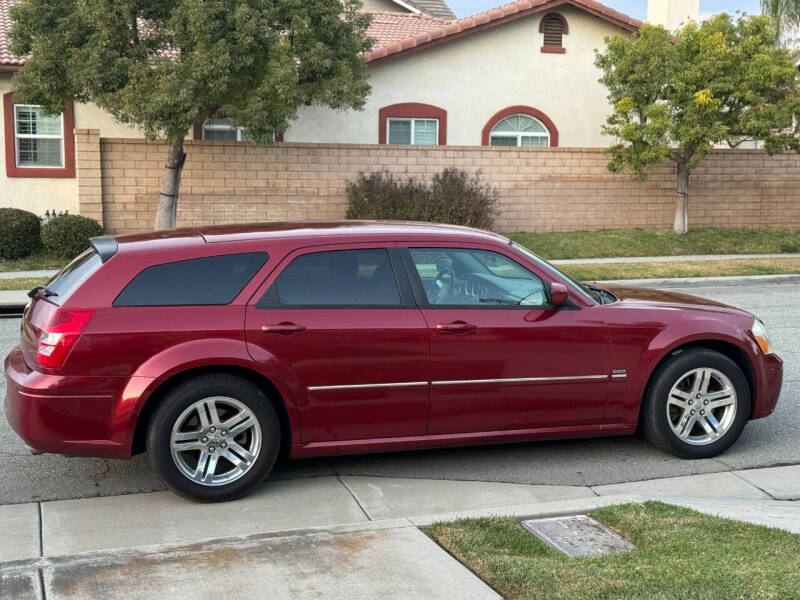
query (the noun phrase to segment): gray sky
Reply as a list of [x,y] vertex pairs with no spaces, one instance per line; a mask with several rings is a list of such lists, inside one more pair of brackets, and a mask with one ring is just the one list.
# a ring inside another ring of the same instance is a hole
[[[701,13],[708,14],[725,11],[731,13],[738,10],[750,13],[760,13],[760,0],[700,0],[700,7]],[[511,0],[448,0],[448,4],[458,17],[462,17],[493,8],[506,3]],[[604,4],[638,19],[644,20],[646,11],[646,0],[599,0]]]

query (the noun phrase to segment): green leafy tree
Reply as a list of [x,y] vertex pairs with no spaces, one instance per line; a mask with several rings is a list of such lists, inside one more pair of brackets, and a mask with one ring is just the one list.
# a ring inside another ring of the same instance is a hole
[[321,104],[337,109],[362,107],[369,92],[363,53],[371,46],[365,32],[370,18],[360,10],[361,0],[104,0],[22,0],[12,8],[12,51],[29,57],[14,79],[15,98],[42,105],[47,112],[60,113],[68,101],[90,102],[109,112],[120,122],[137,126],[148,139],[165,138],[168,148],[155,225],[157,229],[174,228],[181,171],[185,160],[184,138],[194,123],[218,115],[231,116],[257,143],[270,144],[276,131],[285,130],[300,105]]
[[735,21],[728,14],[719,14],[699,24],[691,22],[673,35],[660,26],[644,25],[635,37],[616,35],[607,39],[604,51],[596,54],[596,64],[602,72],[601,82],[607,87],[613,110],[602,130],[619,141],[607,149],[611,159],[608,168],[614,172],[631,172],[640,177],[646,177],[648,170],[671,159],[676,166],[678,196],[674,224],[675,232],[686,233],[691,172],[718,144],[727,142],[732,148],[747,140],[760,140],[769,154],[799,147],[794,115],[799,114],[798,73],[786,50],[781,48],[772,21],[766,16],[743,17]]

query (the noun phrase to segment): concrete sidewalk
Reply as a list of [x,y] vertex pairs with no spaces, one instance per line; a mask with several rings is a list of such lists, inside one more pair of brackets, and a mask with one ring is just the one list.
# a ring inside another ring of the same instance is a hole
[[170,597],[206,597],[228,592],[239,598],[262,598],[265,582],[269,582],[271,598],[408,598],[497,598],[495,593],[416,528],[438,521],[494,515],[529,517],[584,513],[605,505],[656,499],[677,503],[706,512],[800,532],[800,505],[787,500],[800,498],[800,465],[679,477],[603,486],[552,486],[399,478],[330,476],[298,480],[266,482],[254,495],[226,504],[191,503],[167,492],[0,506],[0,598],[144,598],[169,592]]

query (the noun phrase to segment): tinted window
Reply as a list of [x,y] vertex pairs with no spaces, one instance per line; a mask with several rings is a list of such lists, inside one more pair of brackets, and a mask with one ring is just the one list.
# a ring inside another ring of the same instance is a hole
[[69,263],[56,274],[47,284],[47,288],[55,294],[48,297],[49,301],[54,303],[60,305],[89,277],[99,269],[102,264],[102,260],[95,250],[90,248],[81,254]]
[[125,287],[114,302],[114,306],[218,305],[229,304],[263,265],[269,256],[265,253],[256,252],[192,259],[152,266],[143,270]]
[[400,296],[387,249],[364,249],[321,252],[305,254],[293,259],[273,283],[258,303],[259,307],[282,305],[307,306],[356,306],[361,305],[384,306],[401,305]]
[[432,305],[481,306],[538,306],[547,304],[547,298],[542,280],[514,261],[497,252],[473,249],[435,248],[411,248],[410,254],[422,282],[428,303]]

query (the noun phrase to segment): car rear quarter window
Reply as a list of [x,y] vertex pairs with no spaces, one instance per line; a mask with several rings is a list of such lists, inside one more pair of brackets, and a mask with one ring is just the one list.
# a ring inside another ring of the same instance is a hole
[[114,302],[114,306],[165,306],[188,305],[222,305],[230,303],[266,262],[269,256],[264,252],[254,252],[190,259],[151,266],[143,270],[123,289]]
[[366,306],[401,306],[400,294],[388,252],[385,248],[314,252],[295,257],[275,280],[256,306],[261,309],[276,306],[308,306],[329,307]]
[[57,305],[61,305],[93,274],[102,266],[102,259],[92,247],[71,261],[47,282],[46,287],[52,294],[48,295],[48,300]]

